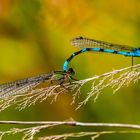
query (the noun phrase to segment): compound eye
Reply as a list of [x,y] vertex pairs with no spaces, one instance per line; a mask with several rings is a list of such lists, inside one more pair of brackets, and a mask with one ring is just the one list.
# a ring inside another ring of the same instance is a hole
[[68,72],[73,75],[75,74],[75,70],[74,72],[73,68],[69,68]]

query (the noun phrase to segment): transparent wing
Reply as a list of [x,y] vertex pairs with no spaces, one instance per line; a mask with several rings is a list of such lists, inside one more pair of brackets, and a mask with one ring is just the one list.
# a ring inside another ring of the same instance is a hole
[[82,48],[98,48],[107,49],[119,51],[124,51],[122,50],[127,51],[133,51],[136,49],[130,46],[124,45],[115,44],[103,41],[91,39],[80,37],[75,37],[77,38],[73,38],[71,41],[71,44],[74,46]]
[[8,97],[13,95],[18,94],[24,93],[40,84],[45,81],[51,79],[52,75],[52,73],[50,74],[44,74],[33,77],[28,78],[24,79],[11,82],[10,82],[3,84],[0,85],[0,98]]

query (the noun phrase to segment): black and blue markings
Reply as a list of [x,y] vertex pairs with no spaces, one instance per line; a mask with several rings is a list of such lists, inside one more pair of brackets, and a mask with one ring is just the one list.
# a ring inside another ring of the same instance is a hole
[[126,45],[115,44],[103,41],[102,41],[91,39],[86,38],[82,37],[77,37],[71,40],[71,44],[74,46],[81,48],[81,50],[73,53],[64,63],[63,66],[63,70],[66,72],[68,68],[68,66],[70,62],[75,56],[85,52],[91,51],[92,52],[103,52],[107,53],[118,54],[130,57],[140,57],[140,48],[136,48]]

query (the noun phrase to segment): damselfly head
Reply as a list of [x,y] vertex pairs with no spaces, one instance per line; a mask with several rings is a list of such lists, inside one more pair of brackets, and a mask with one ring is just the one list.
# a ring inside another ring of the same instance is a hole
[[74,75],[75,75],[75,70],[74,72],[73,68],[69,68],[68,71],[69,74]]

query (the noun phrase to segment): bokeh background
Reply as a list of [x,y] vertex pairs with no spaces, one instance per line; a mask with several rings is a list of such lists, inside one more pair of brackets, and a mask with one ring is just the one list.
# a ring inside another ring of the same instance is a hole
[[[122,44],[126,44],[134,46],[139,46],[140,42],[140,0],[68,0],[0,0],[0,83],[32,76],[43,73],[48,73],[54,70],[61,70],[65,59],[69,57],[72,52],[77,51],[77,48],[71,46],[69,40],[77,36],[83,36],[106,41]],[[43,121],[62,121],[72,118],[78,121],[89,122],[133,123],[140,124],[140,87],[138,82],[136,84],[122,89],[113,95],[111,89],[105,89],[95,104],[92,99],[84,106],[76,112],[75,109],[75,105],[71,106],[72,96],[68,94],[59,97],[55,103],[51,104],[49,100],[21,111],[16,110],[12,107],[0,113],[0,120]],[[94,75],[103,73],[131,65],[131,58],[117,55],[111,55],[100,53],[87,53],[75,58],[70,64],[76,71],[76,78],[79,79],[86,78]],[[132,134],[124,134],[122,135],[117,135],[103,136],[98,139],[103,140],[111,139],[115,140],[125,140],[123,139],[132,140],[140,140],[140,135]],[[87,130],[91,131],[97,129],[85,128],[75,128],[68,127],[59,129],[63,132],[66,130],[73,132],[80,130]],[[20,136],[14,136],[6,137],[6,139],[20,139]],[[5,129],[10,126],[1,125],[0,129]],[[51,129],[49,133],[56,133],[59,131]],[[85,97],[86,92],[85,88],[81,95],[81,96]],[[135,58],[135,63],[139,63],[139,58]],[[89,140],[89,137],[79,139]],[[48,132],[44,132],[46,135]]]

